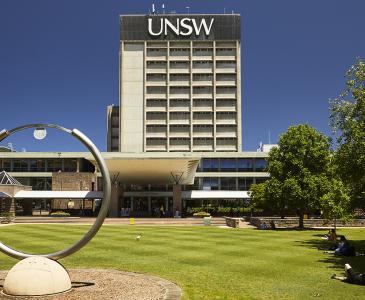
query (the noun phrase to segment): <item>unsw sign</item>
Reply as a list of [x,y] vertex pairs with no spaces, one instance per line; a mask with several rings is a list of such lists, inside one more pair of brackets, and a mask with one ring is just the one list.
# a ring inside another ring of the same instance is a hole
[[173,33],[177,36],[190,36],[195,33],[195,36],[199,36],[203,31],[207,37],[209,35],[215,18],[211,18],[207,21],[206,17],[199,20],[192,18],[185,18],[176,18],[173,22],[166,18],[160,18],[157,26],[153,26],[153,19],[148,17],[148,33],[153,36],[158,36],[162,35],[167,36],[169,31]]
[[231,40],[240,40],[240,15],[228,15],[216,14],[210,15],[206,14],[196,15],[124,15],[120,16],[120,36],[121,40],[130,41],[166,40]]

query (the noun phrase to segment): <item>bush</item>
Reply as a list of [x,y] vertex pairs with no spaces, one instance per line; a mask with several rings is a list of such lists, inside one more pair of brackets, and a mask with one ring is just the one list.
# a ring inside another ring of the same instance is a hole
[[1,224],[2,223],[9,223],[13,221],[15,217],[15,214],[11,212],[4,212],[0,213]]
[[193,217],[197,217],[201,218],[206,217],[210,217],[210,214],[206,212],[202,211],[200,212],[195,213],[194,212]]
[[70,215],[69,213],[62,211],[55,211],[57,212],[53,212],[49,215],[52,217],[69,217]]

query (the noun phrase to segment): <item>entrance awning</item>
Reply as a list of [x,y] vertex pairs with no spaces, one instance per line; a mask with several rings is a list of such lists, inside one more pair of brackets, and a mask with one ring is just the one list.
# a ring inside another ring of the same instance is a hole
[[17,199],[99,199],[103,198],[103,192],[95,191],[20,191],[15,194],[14,198]]
[[193,184],[196,171],[200,158],[190,156],[189,154],[170,154],[138,153],[134,154],[118,153],[102,153],[105,160],[112,178],[122,183],[139,184],[172,184],[176,183],[184,185],[185,184]]
[[250,198],[249,194],[248,196],[248,191],[238,191],[212,190],[194,190],[190,191],[186,191],[182,192],[182,198],[187,199],[221,199]]

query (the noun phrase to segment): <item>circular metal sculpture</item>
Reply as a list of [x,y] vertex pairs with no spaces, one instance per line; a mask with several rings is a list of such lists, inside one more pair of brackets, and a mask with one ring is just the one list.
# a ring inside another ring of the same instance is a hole
[[109,172],[105,162],[100,152],[90,139],[77,129],[71,130],[58,125],[50,124],[28,124],[8,130],[4,130],[0,131],[0,142],[12,134],[26,129],[35,128],[54,128],[70,134],[76,138],[89,149],[96,161],[102,174],[104,191],[102,204],[98,215],[93,225],[78,242],[67,248],[53,253],[45,254],[31,254],[18,251],[7,246],[0,242],[0,251],[7,255],[20,260],[31,257],[39,256],[57,260],[68,256],[79,250],[89,242],[96,234],[102,225],[108,213],[111,194],[111,185]]

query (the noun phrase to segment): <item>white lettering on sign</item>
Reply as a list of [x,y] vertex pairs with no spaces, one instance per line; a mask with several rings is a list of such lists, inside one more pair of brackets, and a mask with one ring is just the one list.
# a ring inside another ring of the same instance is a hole
[[168,31],[172,31],[176,35],[190,36],[194,32],[196,36],[199,36],[203,28],[206,35],[209,35],[215,18],[211,18],[208,26],[206,19],[204,18],[198,23],[196,19],[190,18],[176,18],[176,23],[173,23],[169,20],[165,18],[159,18],[159,27],[157,31],[155,27],[153,30],[152,18],[148,18],[148,31],[150,35],[154,36],[158,36],[162,34],[167,35]]

